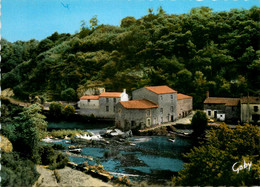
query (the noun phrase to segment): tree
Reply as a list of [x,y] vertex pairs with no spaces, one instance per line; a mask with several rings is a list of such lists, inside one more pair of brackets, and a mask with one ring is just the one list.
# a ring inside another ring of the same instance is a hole
[[197,111],[194,115],[192,119],[191,126],[193,131],[192,136],[195,138],[203,138],[205,135],[205,131],[207,127],[208,123],[208,119],[205,112],[201,111]]
[[63,110],[63,105],[61,103],[55,102],[53,103],[51,103],[49,108],[50,112],[50,114],[53,118],[57,120],[61,118]]
[[120,27],[126,28],[129,27],[135,23],[136,21],[135,17],[129,16],[127,17],[122,19],[121,22]]
[[69,88],[61,92],[61,98],[65,101],[75,101],[77,97],[75,90],[73,88]]
[[[238,125],[234,130],[226,126],[226,124],[222,124],[217,130],[211,130],[209,139],[207,143],[198,147],[193,148],[189,154],[188,152],[185,156],[189,161],[184,165],[184,169],[180,172],[178,177],[173,178],[174,185],[190,185],[211,186],[230,185],[234,186],[257,185],[259,184],[260,176],[260,129],[255,126],[247,124],[243,125]],[[244,169],[244,163],[252,163],[250,170],[248,165]],[[243,169],[237,172],[239,165],[242,165]]]
[[3,134],[5,134],[11,142],[12,142],[14,151],[20,152],[21,156],[22,156],[31,160],[36,163],[39,162],[39,156],[38,151],[40,139],[43,138],[44,132],[46,131],[47,127],[47,123],[44,119],[46,117],[39,113],[41,109],[39,105],[34,104],[27,108],[26,108],[11,120],[9,123],[7,122],[3,124]]
[[98,22],[97,15],[96,15],[92,17],[89,21],[91,29],[93,30],[98,26]]

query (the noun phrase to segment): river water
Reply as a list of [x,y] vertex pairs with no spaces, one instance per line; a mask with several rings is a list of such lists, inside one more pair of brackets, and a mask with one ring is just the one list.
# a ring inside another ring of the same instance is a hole
[[[129,140],[134,149],[118,150],[111,150],[110,148],[90,147],[83,147],[82,150],[81,155],[93,157],[93,160],[85,157],[84,158],[77,156],[69,156],[70,161],[79,164],[81,164],[86,161],[90,164],[99,164],[103,165],[105,170],[109,171],[113,175],[127,175],[131,180],[136,181],[146,180],[155,183],[163,183],[170,180],[172,176],[183,168],[182,154],[188,151],[191,145],[190,141],[176,136],[175,142],[169,141],[169,137],[161,136],[145,136],[143,137],[137,136],[135,137],[129,138]],[[87,124],[75,122],[62,122],[60,123],[49,123],[48,129],[80,129],[92,132],[96,134],[105,128],[111,126],[111,124]],[[104,154],[110,151],[116,151],[118,152],[116,157],[105,157]],[[60,143],[67,147],[72,144],[66,144],[64,140],[59,140],[55,143]]]

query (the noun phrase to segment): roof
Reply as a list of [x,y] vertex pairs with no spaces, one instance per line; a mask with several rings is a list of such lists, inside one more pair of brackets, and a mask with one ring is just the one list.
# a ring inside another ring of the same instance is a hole
[[178,92],[165,85],[163,86],[150,86],[144,87],[147,89],[157,94],[167,94],[172,93],[176,93]]
[[123,92],[104,92],[100,94],[100,97],[120,97],[122,93]]
[[144,99],[140,99],[142,100],[136,100],[126,101],[122,101],[120,102],[123,107],[127,109],[145,109],[158,108],[158,105],[155,103],[151,101]]
[[84,96],[80,97],[80,100],[88,100],[86,99],[95,100],[99,100],[99,96],[95,95],[87,95],[89,96]]
[[190,99],[192,99],[192,96],[189,96],[184,94],[178,93],[177,96],[177,100]]
[[242,97],[241,99],[241,103],[245,103],[258,104],[260,103],[260,97],[254,97],[250,96],[248,97]]
[[227,106],[235,106],[239,105],[240,98],[229,98],[213,97],[209,97],[205,99],[204,104],[225,104]]

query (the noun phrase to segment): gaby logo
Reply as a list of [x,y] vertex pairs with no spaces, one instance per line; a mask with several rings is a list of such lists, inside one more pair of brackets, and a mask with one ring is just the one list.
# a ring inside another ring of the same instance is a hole
[[242,169],[247,169],[248,167],[248,171],[250,171],[252,164],[252,162],[248,163],[245,162],[245,159],[244,161],[244,165],[241,165],[237,166],[237,163],[239,162],[234,163],[232,167],[232,170],[233,172],[237,172],[238,175],[239,171],[244,170]]

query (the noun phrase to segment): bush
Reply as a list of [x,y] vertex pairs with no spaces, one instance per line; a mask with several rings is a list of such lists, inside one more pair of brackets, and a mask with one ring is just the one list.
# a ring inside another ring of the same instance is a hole
[[49,108],[50,110],[50,115],[55,118],[57,119],[61,118],[63,111],[63,105],[61,103],[55,102],[56,103],[51,103]]
[[34,163],[30,160],[21,158],[16,152],[11,152],[13,153],[3,153],[1,156],[1,162],[2,168],[0,172],[1,178],[1,186],[30,186],[38,179],[39,175],[36,170]]
[[49,169],[60,169],[65,167],[69,161],[69,160],[67,156],[68,155],[64,155],[60,152],[55,151],[51,146],[42,146],[41,149],[41,163],[44,165],[49,165]]
[[75,108],[71,105],[66,105],[64,108],[64,112],[62,113],[66,116],[64,117],[68,117],[67,118],[75,114]]
[[51,147],[55,150],[64,150],[66,147],[64,145],[60,144],[55,144]]

